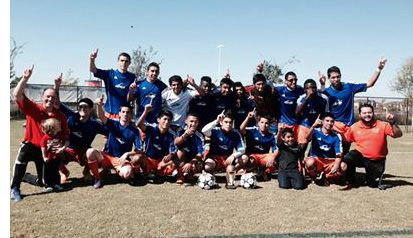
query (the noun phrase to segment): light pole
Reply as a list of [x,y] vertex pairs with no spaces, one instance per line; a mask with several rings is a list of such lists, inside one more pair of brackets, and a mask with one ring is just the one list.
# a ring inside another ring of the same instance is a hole
[[219,80],[221,76],[221,49],[225,46],[221,44],[217,46],[219,52],[217,53],[219,53],[218,58],[218,73],[217,80]]

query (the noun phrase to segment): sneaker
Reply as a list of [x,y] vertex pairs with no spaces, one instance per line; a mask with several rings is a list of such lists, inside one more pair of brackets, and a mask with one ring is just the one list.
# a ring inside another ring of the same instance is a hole
[[103,181],[104,180],[99,179],[97,180],[95,180],[95,182],[93,186],[95,189],[98,189],[103,187],[104,186]]
[[93,178],[90,173],[89,170],[84,169],[82,173],[83,175],[83,180],[88,181],[92,181],[93,179]]
[[62,191],[65,189],[60,185],[56,184],[54,187],[55,190],[58,191]]
[[343,191],[347,191],[352,189],[355,188],[355,185],[351,184],[352,183],[347,183],[344,188],[341,188],[338,190]]
[[51,187],[45,187],[43,190],[44,193],[49,193],[53,191],[53,188]]
[[11,190],[11,200],[14,200],[14,202],[18,202],[22,200],[21,193],[19,189],[15,188]]
[[176,177],[178,174],[178,170],[176,169],[174,170],[173,171],[171,175],[172,177]]
[[225,187],[227,189],[236,189],[236,186],[233,184],[226,184]]

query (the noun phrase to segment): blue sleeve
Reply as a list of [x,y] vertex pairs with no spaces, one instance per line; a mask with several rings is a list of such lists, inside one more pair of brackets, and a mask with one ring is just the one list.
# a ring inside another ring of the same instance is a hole
[[235,136],[236,142],[236,148],[238,152],[239,152],[245,153],[245,147],[240,135],[237,131],[236,134],[236,138]]
[[132,94],[135,99],[138,99],[139,98],[140,90],[140,83],[141,83],[140,81],[137,85],[137,87],[135,91],[132,93],[134,94]]
[[108,79],[109,79],[109,70],[105,70],[97,69],[97,71],[94,75],[94,77],[100,78],[101,79],[105,81]]
[[170,146],[169,147],[169,152],[171,153],[175,153],[177,152],[177,148],[174,142],[174,136],[172,135],[169,142]]
[[101,121],[97,121],[96,119],[95,124],[95,129],[97,132],[97,134],[99,134],[103,135],[108,136],[109,132],[109,131],[108,127],[104,125]]
[[335,142],[335,149],[336,155],[341,154],[342,154],[343,150],[342,152],[342,139],[340,134],[337,134],[337,136]]
[[349,84],[351,88],[351,90],[354,94],[360,92],[366,92],[367,90],[367,84],[365,83],[356,84],[350,83],[352,84]]
[[197,154],[203,155],[204,153],[204,146],[202,140],[198,135],[196,138],[197,152]]
[[143,150],[140,136],[139,134],[139,130],[137,130],[137,132],[135,142],[135,151],[141,151]]
[[72,117],[76,114],[74,111],[64,104],[62,103],[60,103],[59,109],[65,114],[67,118]]
[[275,152],[278,148],[277,149],[276,139],[274,135],[272,135],[272,143],[271,144],[273,152]]
[[105,125],[108,129],[110,133],[110,131],[115,131],[116,129],[116,122],[118,122],[108,118]]

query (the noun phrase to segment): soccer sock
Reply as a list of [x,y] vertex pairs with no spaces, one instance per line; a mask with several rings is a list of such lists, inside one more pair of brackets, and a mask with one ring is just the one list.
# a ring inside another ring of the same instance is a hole
[[98,164],[95,160],[94,162],[90,162],[88,163],[90,171],[91,171],[96,180],[101,179],[101,178],[98,167]]

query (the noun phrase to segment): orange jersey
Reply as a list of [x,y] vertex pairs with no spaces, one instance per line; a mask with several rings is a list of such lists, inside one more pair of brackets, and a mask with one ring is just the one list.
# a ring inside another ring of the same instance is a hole
[[392,126],[387,122],[376,120],[371,127],[367,126],[361,121],[359,121],[352,125],[345,135],[348,142],[354,142],[357,150],[365,157],[371,160],[380,160],[386,157],[388,153],[387,142],[387,136],[394,136],[394,131]]

